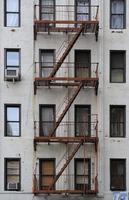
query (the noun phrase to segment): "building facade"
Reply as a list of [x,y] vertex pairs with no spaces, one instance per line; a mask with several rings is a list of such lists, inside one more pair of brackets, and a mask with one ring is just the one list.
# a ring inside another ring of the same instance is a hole
[[128,42],[129,38],[128,21],[128,13],[129,2],[125,0],[110,0],[106,1],[94,0],[37,0],[33,1],[27,0],[0,0],[0,7],[0,87],[0,119],[1,123],[0,146],[0,167],[1,171],[0,180],[0,199],[5,200],[26,199],[24,200],[55,199],[114,199],[127,198],[129,188],[128,153],[128,98],[129,94],[128,89]]

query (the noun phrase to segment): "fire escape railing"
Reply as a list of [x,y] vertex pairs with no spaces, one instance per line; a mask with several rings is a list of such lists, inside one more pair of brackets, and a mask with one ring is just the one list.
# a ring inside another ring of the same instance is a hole
[[[52,77],[49,76],[53,69],[53,65],[56,63],[48,63],[36,62],[35,65],[35,79],[34,83],[35,89],[35,95],[36,93],[37,87],[42,86],[79,86],[80,82],[83,81],[84,86],[89,87],[94,87],[95,89],[95,93],[97,94],[99,78],[98,73],[98,68],[99,64],[97,63],[90,63],[88,67],[87,68],[86,64],[82,65],[82,63],[74,64],[76,63],[64,62],[62,65],[58,70],[56,73],[56,76]],[[47,65],[47,67],[44,66]],[[48,66],[50,65],[51,67]]]
[[[81,11],[77,12],[77,7],[74,5],[43,5],[45,6],[39,5],[35,5],[34,10],[34,17],[35,23],[39,25],[39,27],[38,27],[40,31],[46,31],[46,29],[43,29],[43,26],[40,26],[43,24],[48,26],[49,24],[50,28],[53,28],[53,24],[55,24],[57,28],[61,28],[69,27],[67,28],[77,27],[76,24],[80,25],[83,23],[87,24],[94,23],[98,22],[99,14],[99,5],[83,6],[80,5],[78,9]],[[83,14],[83,17],[81,17],[81,21],[79,17],[77,17],[77,13],[79,15]],[[43,17],[46,15],[47,17],[47,19]]]
[[[92,138],[98,137],[97,129],[98,123],[98,115],[96,114],[91,114],[93,115],[88,115],[89,121],[82,121],[78,122],[70,121],[62,121],[58,127],[53,138],[63,138],[67,137],[66,138],[71,136],[72,137],[94,137]],[[34,131],[35,135],[33,135],[37,138],[39,137],[47,139],[47,138],[50,139],[50,135],[53,129],[53,126],[55,125],[55,122],[49,121],[35,121],[34,124]],[[48,135],[44,135],[44,131],[42,130],[45,130],[48,129]],[[50,127],[51,124],[53,124],[51,127],[52,127],[51,129]]]
[[[100,65],[96,62],[89,63],[87,67],[87,65],[86,63],[78,62],[79,63],[71,62],[63,62],[61,67],[57,72],[55,76],[56,77],[66,77],[66,78],[70,77],[77,78],[77,77],[84,78],[98,78],[98,65]],[[34,72],[35,74],[35,78],[46,78],[51,77],[50,75],[54,67],[57,63],[58,62],[35,62],[35,68]]]
[[[89,6],[85,8],[89,10],[89,14],[85,14],[85,18],[81,21],[75,18],[75,6],[57,5],[53,8],[55,8],[52,19],[45,20],[41,17],[41,13],[42,7],[36,4],[35,9],[35,24],[34,26],[35,36],[35,40],[38,32],[66,32],[76,32],[58,57],[57,61],[49,68],[49,73],[44,71],[46,70],[42,66],[43,63],[39,63],[38,77],[37,74],[37,66],[35,72],[34,91],[36,95],[36,90],[38,86],[71,86],[75,86],[72,93],[60,114],[54,123],[53,129],[49,131],[47,137],[40,136],[42,124],[40,124],[39,133],[39,137],[36,136],[37,124],[35,123],[34,127],[35,131],[35,135],[34,144],[38,142],[54,142],[73,143],[74,147],[70,155],[66,160],[64,164],[57,173],[49,186],[47,190],[40,190],[39,183],[40,178],[36,173],[34,176],[34,184],[33,193],[60,193],[64,192],[73,193],[97,193],[98,187],[97,175],[94,174],[93,182],[94,188],[90,188],[89,190],[77,190],[73,186],[70,191],[69,188],[65,190],[53,190],[54,186],[57,184],[61,177],[63,177],[65,170],[80,148],[83,144],[85,146],[86,143],[94,143],[96,155],[97,154],[98,136],[98,119],[94,128],[95,132],[95,136],[91,135],[91,124],[85,123],[90,129],[88,129],[88,135],[84,134],[78,137],[69,137],[68,135],[63,137],[55,136],[62,124],[66,114],[80,91],[84,87],[94,87],[96,95],[97,95],[99,81],[98,72],[98,63],[96,63],[96,70],[92,70],[90,63],[90,71],[86,72],[88,70],[86,66],[78,65],[76,70],[76,74],[71,71],[70,67],[68,66],[67,73],[59,75],[60,71],[64,68],[61,69],[67,56],[78,39],[80,35],[88,32],[91,33],[95,33],[96,41],[98,40],[98,35],[99,25],[98,16],[99,6]],[[82,68],[86,67],[85,68],[85,76],[84,73],[84,68],[82,76]],[[51,9],[47,4],[45,9]],[[75,73],[75,65],[74,67],[74,71]],[[48,74],[44,76],[45,73]],[[97,174],[97,169],[95,173]],[[72,73],[72,77],[70,74]],[[75,128],[75,121],[74,126]]]
[[[53,131],[55,126],[56,126],[55,122],[37,121],[34,122],[34,145],[36,151],[36,147],[37,143],[60,143],[65,143],[63,144],[72,143],[81,143],[79,142],[88,143],[94,143],[95,145],[95,150],[97,153],[97,147],[99,139],[98,136],[98,115],[96,114],[88,115],[89,121],[78,122],[64,121],[61,122],[56,130],[54,135],[50,135]],[[48,135],[44,135],[44,130],[48,130]]]
[[[91,182],[90,184],[86,184],[87,188],[84,187],[86,186],[82,186],[79,188],[77,188],[77,186],[75,182],[75,174],[71,173],[72,174],[63,173],[57,181],[54,186],[54,189],[47,189],[41,188],[40,181],[40,174],[36,173],[35,175],[34,173],[33,183],[34,187],[33,188],[33,193],[38,194],[57,194],[65,193],[65,194],[69,193],[70,194],[94,194],[94,195],[98,193],[98,178],[94,169],[94,171],[92,170],[91,178]],[[84,175],[84,184],[85,182],[86,177]],[[58,174],[55,174],[55,178],[57,175]]]
[[[87,33],[87,32],[91,33],[95,33],[96,39],[97,40],[98,39],[99,23],[99,6],[97,5],[85,6],[85,7],[80,5],[79,7],[80,11],[81,9],[83,14],[82,16],[80,21],[80,19],[77,15],[77,7],[74,5],[53,5],[55,6],[47,5],[43,5],[45,6],[39,5],[35,5],[34,10],[34,23],[35,21],[34,28],[35,38],[36,40],[37,33],[40,32],[49,32],[47,33],[54,32],[77,32],[82,24],[84,25],[84,28],[83,33]],[[81,14],[82,13],[78,13],[80,16]]]

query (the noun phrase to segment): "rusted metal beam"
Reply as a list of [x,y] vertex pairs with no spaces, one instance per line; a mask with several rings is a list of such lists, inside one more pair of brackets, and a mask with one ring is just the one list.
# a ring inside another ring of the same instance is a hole
[[100,22],[98,20],[94,20],[82,21],[66,20],[58,20],[54,21],[48,20],[35,20],[35,22],[34,20],[35,24],[84,24],[82,25],[91,24],[97,24]]
[[66,106],[62,113],[58,119],[54,128],[53,129],[53,130],[50,135],[50,137],[53,136],[56,130],[60,124],[67,112],[72,104],[79,93],[83,86],[84,85],[82,81],[79,86],[78,85],[78,89],[77,87],[73,95]]
[[36,195],[41,194],[60,194],[64,193],[65,194],[85,194],[96,195],[97,193],[97,191],[95,190],[85,190],[87,191],[81,190],[35,190],[32,192]]
[[99,80],[98,79],[96,76],[95,78],[89,77],[36,77],[35,80],[42,81],[78,81],[79,82],[84,81],[84,82],[88,80],[89,81]]
[[64,171],[69,164],[71,160],[72,160],[74,156],[77,152],[83,143],[82,140],[75,148],[72,153],[69,157],[68,159],[64,165],[60,170],[58,173],[55,178],[50,185],[48,190],[51,190],[57,181]]
[[45,142],[50,143],[48,142],[55,143],[78,143],[82,141],[85,143],[97,143],[98,141],[98,137],[95,137],[86,136],[82,137],[35,137],[34,140],[35,142],[40,143],[40,142],[43,143]]
[[59,59],[58,61],[54,66],[52,71],[49,76],[52,77],[54,77],[56,73],[59,69],[69,53],[74,45],[78,39],[84,28],[84,27],[82,24],[80,28],[77,32],[73,37],[69,43],[67,47],[62,55]]

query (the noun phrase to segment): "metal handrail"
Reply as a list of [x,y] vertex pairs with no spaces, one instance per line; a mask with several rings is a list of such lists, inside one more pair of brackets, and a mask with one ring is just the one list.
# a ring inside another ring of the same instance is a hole
[[[52,14],[56,15],[56,19],[52,20],[49,21],[62,20],[60,21],[64,20],[65,22],[66,18],[65,19],[64,14],[66,17],[66,14],[68,18],[70,17],[69,14],[72,14],[72,17],[75,17],[75,14],[74,14],[76,11],[77,6],[75,5],[38,5],[38,4],[34,6],[34,16],[35,20],[42,20],[44,19],[40,19],[40,14],[38,14],[40,9],[41,11],[43,7],[44,9],[48,10],[46,9],[51,9],[51,8],[53,9],[52,12],[48,13],[50,12],[45,12],[45,14]],[[91,6],[86,5],[85,8],[88,8],[88,12],[87,14],[87,10],[82,14],[89,15],[90,17],[90,21],[91,20],[97,21],[98,19],[99,9],[99,5],[89,5]],[[84,6],[79,6],[79,8],[84,8]],[[86,20],[81,20],[84,21],[88,21],[89,19],[84,19]],[[90,9],[90,13],[89,11]],[[93,11],[93,15],[92,13]],[[45,20],[46,22],[46,19]]]
[[[62,137],[66,136],[67,137],[71,135],[71,136],[75,134],[75,132],[78,136],[90,137],[98,137],[98,115],[96,114],[91,114],[93,115],[86,116],[90,117],[89,121],[82,121],[78,122],[72,121],[62,121],[59,126],[56,132],[57,132],[57,135]],[[41,130],[41,125],[45,126],[44,127],[44,128],[48,128],[48,126],[50,123],[53,124],[52,128],[56,122],[54,121],[34,121],[34,132],[36,137],[39,136]],[[80,132],[79,136],[77,133],[77,127],[79,128]],[[52,130],[49,130],[50,134]],[[72,134],[68,135],[68,132],[70,133]],[[80,129],[81,127],[81,131]],[[69,128],[69,132],[68,130]],[[49,136],[49,133],[48,134]]]

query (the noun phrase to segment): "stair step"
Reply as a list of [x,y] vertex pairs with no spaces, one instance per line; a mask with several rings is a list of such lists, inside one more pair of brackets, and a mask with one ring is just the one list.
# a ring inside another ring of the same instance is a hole
[[50,77],[54,77],[54,76],[60,67],[67,56],[72,48],[79,37],[82,32],[84,28],[83,24],[78,31],[74,36],[71,41],[68,45],[63,54],[59,60],[55,65],[53,70],[50,75]]
[[64,165],[60,170],[53,181],[51,185],[50,185],[48,190],[51,190],[52,189],[54,185],[62,174],[63,172],[66,168],[74,156],[81,146],[82,144],[82,142],[80,142],[75,148],[71,155]]
[[53,136],[56,130],[63,119],[68,110],[73,102],[80,91],[83,85],[83,83],[80,83],[80,84],[76,89],[73,95],[66,106],[62,113],[58,119],[54,128],[50,135],[51,136]]

